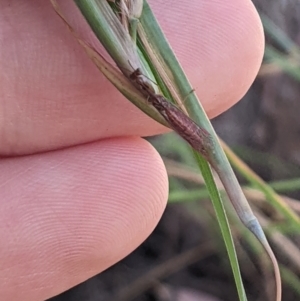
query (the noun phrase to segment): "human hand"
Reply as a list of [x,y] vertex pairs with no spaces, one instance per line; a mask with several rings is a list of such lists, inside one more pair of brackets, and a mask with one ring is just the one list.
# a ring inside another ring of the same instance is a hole
[[[1,67],[0,112],[1,130],[0,141],[1,167],[0,184],[0,300],[41,301],[62,292],[104,270],[130,253],[151,233],[161,216],[166,204],[168,187],[167,175],[160,157],[150,144],[138,137],[162,133],[165,129],[141,112],[115,90],[91,63],[83,51],[54,12],[49,1],[26,0],[1,0],[0,21],[0,59]],[[188,3],[177,1],[152,0],[151,4],[168,38],[210,117],[220,114],[240,99],[253,81],[261,62],[263,50],[263,36],[260,22],[250,0],[221,1],[195,0]],[[75,10],[72,1],[65,1],[71,10]],[[78,25],[83,23],[83,19],[78,19]]]

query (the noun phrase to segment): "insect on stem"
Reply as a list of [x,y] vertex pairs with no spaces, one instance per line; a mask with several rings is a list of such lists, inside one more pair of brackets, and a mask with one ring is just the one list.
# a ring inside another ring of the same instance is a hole
[[144,77],[139,68],[138,68],[128,77],[138,89],[148,98],[148,102],[155,108],[168,123],[172,129],[192,146],[195,150],[199,152],[207,159],[209,159],[209,155],[211,152],[212,146],[212,142],[211,135],[203,128],[198,125],[189,117],[182,111],[176,106],[169,101],[163,96],[155,93],[152,87],[145,81],[143,77]]

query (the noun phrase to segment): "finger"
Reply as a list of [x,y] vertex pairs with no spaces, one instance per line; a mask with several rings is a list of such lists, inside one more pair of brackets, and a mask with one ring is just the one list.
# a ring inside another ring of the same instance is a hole
[[160,158],[154,149],[145,141],[135,138],[121,139],[113,139],[61,151],[13,159],[5,159],[1,161],[0,190],[1,201],[0,206],[0,251],[1,264],[0,273],[0,300],[44,300],[69,288],[104,270],[131,252],[150,234],[160,218],[165,207],[167,196],[167,179],[164,167]]
[[[54,149],[113,136],[134,135],[152,135],[162,131],[162,127],[139,111],[108,83],[91,62],[53,10],[49,1],[28,0],[22,2],[15,0],[2,0],[0,15],[1,62],[0,79],[2,86],[0,97],[2,107],[0,145],[0,154],[21,154]],[[189,6],[183,1],[172,2],[159,0],[151,2],[160,22],[185,69],[209,116],[213,117],[225,110],[241,98],[252,82],[261,62],[263,47],[263,37],[261,25],[255,9],[249,0],[189,1]],[[88,28],[73,1],[61,1],[76,28]],[[89,29],[88,36],[92,36]]]
[[[168,34],[167,36],[195,89],[208,114],[212,118],[223,112],[233,105],[243,97],[256,77],[261,64],[264,50],[264,39],[263,30],[259,16],[251,0],[227,0],[207,1],[191,0],[188,5],[183,1],[174,1],[171,6],[169,1],[154,1],[153,9],[164,29]],[[168,15],[170,9],[172,15]]]

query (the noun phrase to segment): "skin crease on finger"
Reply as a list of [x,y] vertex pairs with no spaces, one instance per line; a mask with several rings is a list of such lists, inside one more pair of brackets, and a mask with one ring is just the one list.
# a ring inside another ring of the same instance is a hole
[[153,230],[161,216],[166,204],[168,181],[163,163],[159,155],[149,143],[139,138],[113,138],[94,143],[63,150],[30,156],[3,159],[0,163],[1,167],[0,182],[0,246],[0,300],[23,301],[42,301],[70,288],[104,270],[134,250]]
[[[142,136],[153,135],[165,131],[163,127],[142,113],[114,89],[93,65],[53,10],[49,1],[27,0],[1,0],[0,21],[0,80],[1,84],[0,93],[1,108],[0,112],[0,154],[5,155],[27,154],[56,149],[97,140],[108,137],[137,135]],[[264,43],[262,28],[257,14],[250,0],[193,0],[188,3],[181,1],[149,1],[169,40],[210,117],[216,116],[237,102],[245,93],[255,78],[262,59]],[[88,28],[71,0],[63,0],[63,5],[77,28]]]

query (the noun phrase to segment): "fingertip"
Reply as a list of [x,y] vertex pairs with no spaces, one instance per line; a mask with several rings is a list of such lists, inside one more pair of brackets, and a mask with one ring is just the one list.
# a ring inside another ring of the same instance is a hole
[[[1,199],[5,201],[1,205],[0,242],[7,247],[1,250],[1,258],[6,259],[2,271],[5,271],[3,286],[0,291],[5,300],[43,300],[59,293],[91,277],[107,268],[131,252],[152,232],[159,220],[166,205],[168,186],[166,173],[161,158],[149,143],[137,138],[122,138],[107,140],[96,143],[51,153],[5,160],[0,164],[3,172],[1,182],[8,183],[0,189]],[[13,185],[19,189],[12,190]]]
[[252,2],[248,0],[204,1],[192,0],[187,6],[182,2],[175,2],[170,6],[166,1],[153,1],[153,8],[169,40],[185,70],[201,102],[210,118],[215,117],[229,108],[242,98],[253,82],[261,65],[264,49],[264,39],[263,28],[258,14]]

